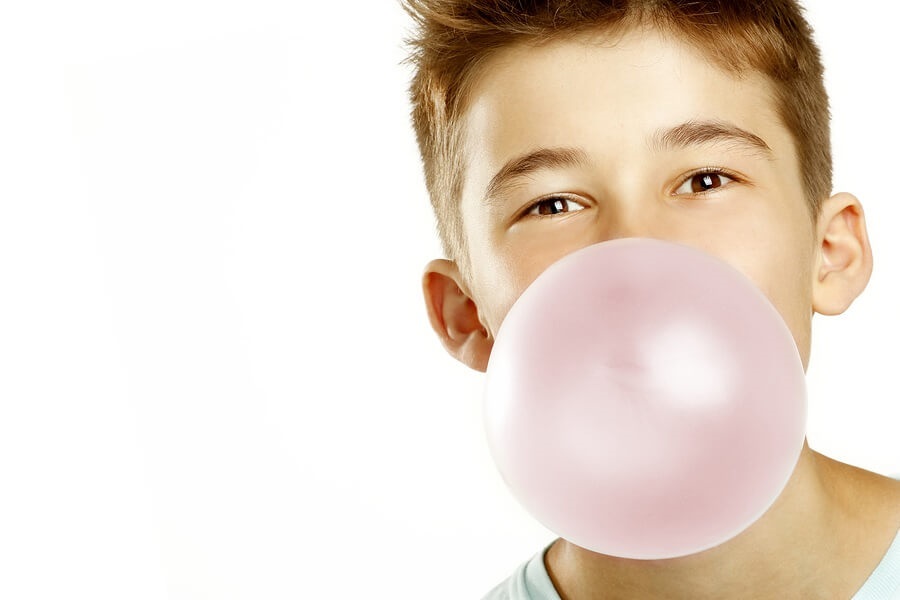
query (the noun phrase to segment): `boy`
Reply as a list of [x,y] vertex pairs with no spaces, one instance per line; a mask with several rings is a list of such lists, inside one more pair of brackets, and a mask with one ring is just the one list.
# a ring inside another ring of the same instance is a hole
[[[549,264],[577,249],[616,237],[651,237],[693,246],[736,266],[766,294],[790,328],[805,367],[808,363],[812,313],[841,314],[866,286],[873,263],[861,204],[849,193],[832,194],[828,109],[819,54],[800,8],[793,0],[406,0],[406,7],[419,26],[413,59],[417,70],[411,87],[413,115],[428,186],[448,260],[433,260],[427,267],[422,285],[431,323],[449,353],[470,367],[484,372],[499,325],[518,296]],[[768,512],[739,536],[710,550],[676,559],[641,561],[596,554],[559,538],[491,592],[487,598],[641,598],[900,598],[900,482],[829,459],[805,446],[788,486]]]

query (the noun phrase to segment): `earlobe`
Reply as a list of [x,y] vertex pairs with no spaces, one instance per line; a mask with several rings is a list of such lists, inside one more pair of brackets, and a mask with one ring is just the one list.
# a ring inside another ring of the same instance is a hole
[[432,327],[437,334],[448,353],[475,370],[486,371],[493,340],[487,329],[481,322],[477,307],[467,291],[458,268],[454,262],[442,259],[431,261],[426,267],[422,281],[424,297],[428,314]]
[[867,285],[872,271],[872,254],[868,238],[863,210],[859,200],[851,194],[839,193],[824,202],[820,211],[817,229],[818,250],[813,283],[813,311],[825,315],[835,315],[844,312]]

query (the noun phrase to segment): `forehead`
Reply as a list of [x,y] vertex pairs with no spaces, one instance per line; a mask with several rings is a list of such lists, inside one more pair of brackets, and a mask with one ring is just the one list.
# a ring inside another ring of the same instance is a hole
[[608,167],[633,162],[636,154],[646,152],[653,133],[692,120],[713,120],[730,122],[763,138],[778,153],[793,154],[792,140],[778,119],[770,81],[756,72],[727,73],[690,46],[654,30],[632,30],[615,38],[583,35],[538,46],[520,45],[503,49],[486,62],[471,87],[468,108],[461,121],[465,170],[463,197],[482,194],[489,178],[508,158],[543,147],[579,147]]

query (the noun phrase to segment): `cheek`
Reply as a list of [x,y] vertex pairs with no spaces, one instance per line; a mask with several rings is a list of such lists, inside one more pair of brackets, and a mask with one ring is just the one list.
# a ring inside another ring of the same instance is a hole
[[473,293],[483,322],[495,336],[513,304],[542,270],[510,255],[499,252],[493,251],[482,251],[473,270]]
[[747,276],[751,279],[775,307],[790,330],[805,365],[809,355],[811,315],[811,268],[808,262],[810,254],[794,245],[789,251],[779,252],[773,248],[757,253],[752,257],[747,257],[745,266],[736,265]]
[[511,239],[504,244],[486,245],[480,248],[482,260],[481,264],[488,268],[481,267],[476,275],[479,300],[476,300],[486,325],[496,334],[508,312],[524,291],[549,267],[560,259],[573,252],[591,244],[591,240],[583,240],[575,235],[559,243],[551,243],[536,236],[533,241],[523,243]]
[[495,335],[509,310],[521,294],[549,263],[545,264],[540,260],[541,254],[500,239],[492,231],[488,218],[471,218],[472,212],[464,210],[463,231],[466,239],[470,271],[468,278],[473,299],[478,307],[480,320]]
[[465,226],[464,230],[467,246],[469,272],[467,277],[473,300],[477,306],[481,322],[495,335],[503,319],[511,306],[524,288],[519,282],[515,263],[491,243],[485,231],[481,231],[479,226]]
[[797,196],[788,195],[768,204],[736,221],[742,224],[718,240],[722,245],[723,257],[730,256],[727,260],[750,278],[775,306],[794,332],[805,323],[807,327],[811,312],[812,276],[814,253],[814,233],[801,195]]

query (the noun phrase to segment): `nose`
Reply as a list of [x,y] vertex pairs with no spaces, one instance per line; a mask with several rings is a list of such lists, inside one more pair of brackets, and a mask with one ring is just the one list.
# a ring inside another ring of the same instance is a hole
[[632,199],[612,200],[608,202],[605,222],[598,227],[598,242],[609,240],[627,238],[649,238],[677,242],[679,237],[676,223],[672,216],[667,214],[662,202],[656,201],[651,197],[643,197],[639,199]]

